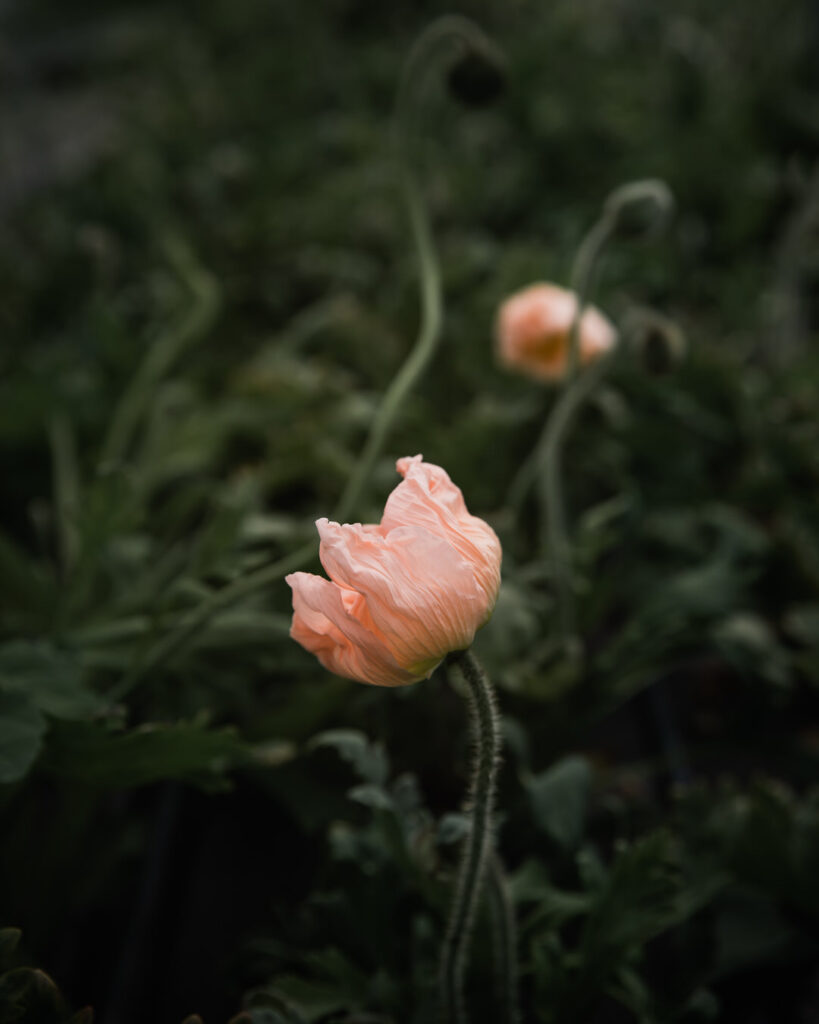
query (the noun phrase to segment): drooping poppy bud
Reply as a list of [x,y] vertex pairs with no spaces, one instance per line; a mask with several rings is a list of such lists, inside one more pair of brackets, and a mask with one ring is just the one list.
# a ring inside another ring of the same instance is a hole
[[448,83],[451,93],[461,102],[470,107],[479,108],[486,107],[493,103],[502,92],[505,84],[505,70],[497,55],[488,49],[471,47],[451,67],[448,74]]

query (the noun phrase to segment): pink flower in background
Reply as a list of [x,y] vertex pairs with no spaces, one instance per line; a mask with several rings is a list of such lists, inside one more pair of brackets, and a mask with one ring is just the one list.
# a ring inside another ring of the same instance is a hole
[[399,459],[396,467],[404,479],[389,495],[380,525],[341,525],[321,518],[316,523],[320,537],[320,559],[330,579],[299,571],[285,577],[293,592],[292,636],[330,671],[361,682],[389,686],[406,685],[429,676],[448,652],[467,648],[494,608],[500,583],[501,548],[496,534],[486,523],[468,512],[462,494],[442,468],[425,463],[420,455]]
[[[496,336],[499,358],[507,366],[542,380],[558,380],[566,373],[569,355],[570,333],[577,307],[577,298],[574,292],[550,283],[537,283],[517,292],[502,304],[497,317]],[[582,315],[579,332],[580,363],[584,366],[609,351],[616,343],[617,333],[612,324],[594,307],[587,307]]]

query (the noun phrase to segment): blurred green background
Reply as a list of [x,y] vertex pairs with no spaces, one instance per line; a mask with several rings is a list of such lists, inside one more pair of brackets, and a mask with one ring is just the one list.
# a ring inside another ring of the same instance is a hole
[[[141,3],[4,0],[0,13],[0,924],[0,987],[0,1021],[65,1021],[89,1004],[102,1024],[177,1024],[192,1012],[215,1024],[243,1011],[252,1024],[424,1024],[433,1018],[435,964],[452,875],[469,754],[463,700],[441,668],[429,682],[393,692],[336,680],[288,638],[291,596],[281,581],[223,611],[125,695],[120,682],[196,607],[244,573],[299,549],[338,500],[381,397],[410,347],[419,321],[416,260],[389,140],[400,69],[415,36],[447,7],[431,2],[216,0]],[[819,10],[809,1],[499,0],[460,4],[506,55],[504,91],[478,110],[453,88],[445,60],[418,98],[423,128],[413,152],[441,260],[446,315],[440,350],[397,420],[355,517],[375,522],[396,479],[394,458],[418,452],[444,467],[504,542],[504,584],[496,613],[475,644],[499,689],[505,737],[497,833],[518,913],[523,1022],[808,1022],[819,1019],[819,151]],[[665,233],[615,237],[601,264],[593,301],[623,327],[640,307],[668,316],[688,339],[684,358],[670,358],[661,337],[624,332],[623,352],[572,430],[564,465],[585,663],[574,667],[558,654],[553,587],[538,545],[541,512],[533,494],[516,508],[508,493],[555,400],[554,390],[497,368],[491,335],[498,302],[532,280],[567,281],[576,249],[614,186],[648,176],[667,181],[677,205]],[[475,1024],[495,1022],[489,922],[480,919],[469,986]]]

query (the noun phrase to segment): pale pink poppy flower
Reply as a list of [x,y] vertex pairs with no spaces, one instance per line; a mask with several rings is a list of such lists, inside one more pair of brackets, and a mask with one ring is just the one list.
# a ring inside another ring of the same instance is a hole
[[328,671],[365,683],[388,686],[405,685],[429,676],[448,652],[467,648],[494,608],[500,583],[501,547],[495,532],[484,522],[468,512],[461,492],[441,467],[425,463],[420,455],[398,459],[397,470],[404,477],[388,498],[380,525],[340,524],[321,518],[316,523],[320,538],[320,560],[330,579],[299,571],[285,577],[293,592],[293,617],[290,635],[317,658]]
[[[577,307],[577,298],[574,292],[550,283],[536,283],[516,292],[501,305],[496,321],[496,340],[499,357],[505,365],[539,379],[553,381],[563,377],[567,369],[569,356],[570,334]],[[610,350],[616,343],[617,333],[612,324],[595,307],[586,307],[579,326],[579,350],[581,366],[590,363]]]

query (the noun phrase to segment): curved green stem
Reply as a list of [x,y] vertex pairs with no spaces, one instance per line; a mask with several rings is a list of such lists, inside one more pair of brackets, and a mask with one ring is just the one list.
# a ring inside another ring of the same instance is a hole
[[449,49],[455,42],[476,54],[483,54],[488,62],[498,66],[503,64],[502,54],[480,27],[468,18],[457,14],[442,15],[429,24],[416,40],[404,64],[397,97],[394,123],[396,143],[399,151],[414,137],[414,127],[412,123],[412,114],[421,82],[422,73],[434,65],[435,50]]
[[499,717],[491,684],[471,651],[460,651],[449,656],[449,660],[458,666],[467,684],[470,715],[475,757],[468,795],[470,824],[459,866],[453,902],[441,954],[439,982],[441,1019],[446,1024],[468,1024],[463,988],[469,948],[476,912],[486,875],[487,861],[494,843],[492,820],[497,763],[501,745]]
[[75,441],[71,423],[62,413],[55,413],[49,424],[49,436],[52,452],[52,484],[59,556],[61,572],[66,576],[70,573],[78,557],[79,539],[77,520],[79,505],[80,483]]
[[605,200],[601,214],[598,219],[582,240],[575,257],[570,276],[570,288],[576,293],[577,303],[571,328],[568,372],[564,380],[567,387],[579,367],[579,339],[581,319],[593,284],[593,276],[604,248],[617,229],[621,219],[629,207],[647,203],[651,205],[651,217],[648,225],[653,228],[664,223],[673,207],[673,197],[667,185],[659,179],[646,179],[628,183],[613,190]]
[[[356,507],[383,447],[390,429],[408,395],[417,383],[435,352],[442,327],[442,297],[440,273],[425,205],[410,159],[410,105],[417,92],[415,85],[420,70],[427,66],[431,51],[444,42],[459,40],[471,45],[491,49],[491,45],[481,31],[465,17],[449,16],[434,22],[420,37],[407,59],[399,88],[394,121],[394,141],[400,169],[400,181],[418,261],[421,319],[415,344],[384,395],[354,470],[332,514],[333,519],[344,522]],[[263,589],[287,573],[298,569],[317,555],[319,545],[311,543],[293,554],[242,577],[213,595],[185,619],[177,629],[162,638],[114,687],[111,694],[114,699],[120,700],[149,673],[175,656],[199,630],[207,624],[215,613]]]
[[219,612],[276,581],[288,573],[297,570],[318,553],[318,542],[311,542],[295,552],[266,566],[263,566],[217,591],[204,601],[179,624],[152,647],[144,658],[129,669],[109,691],[107,696],[114,702],[121,700],[152,671],[171,660]]
[[620,186],[607,197],[600,216],[581,242],[572,267],[570,285],[576,296],[576,306],[570,332],[568,365],[563,390],[550,415],[536,450],[536,460],[541,470],[541,499],[547,522],[540,545],[550,559],[559,608],[560,622],[564,644],[571,650],[580,650],[576,630],[575,602],[571,576],[571,551],[566,523],[566,515],[562,484],[562,450],[570,426],[578,409],[597,384],[609,361],[605,357],[580,375],[580,328],[587,301],[592,289],[594,273],[604,248],[617,229],[627,209],[641,203],[651,203],[651,225],[663,223],[674,205],[670,190],[661,180],[647,179]]
[[574,593],[571,575],[571,547],[568,537],[563,489],[562,457],[565,440],[579,409],[595,388],[610,364],[610,358],[604,357],[576,377],[561,394],[548,419],[537,448],[541,500],[546,513],[544,521],[545,527],[541,541],[541,548],[550,560],[558,602],[561,630],[566,645],[577,645]]
[[498,1003],[500,1008],[499,1024],[521,1024],[517,990],[518,963],[517,958],[517,933],[514,908],[502,862],[497,853],[493,851],[489,863],[488,893],[494,943],[496,987]]
[[358,462],[333,512],[335,521],[345,521],[360,499],[363,489],[382,450],[389,430],[406,398],[425,370],[435,351],[440,334],[442,321],[442,299],[439,269],[425,207],[414,175],[407,164],[401,164],[401,181],[410,221],[411,230],[419,264],[420,279],[421,323],[415,344],[385,393],[377,412]]
[[570,277],[570,287],[576,295],[576,307],[570,331],[569,354],[567,372],[564,378],[564,387],[568,388],[580,367],[580,325],[591,289],[593,275],[598,260],[616,225],[616,218],[605,205],[602,214],[582,240],[575,257]]

